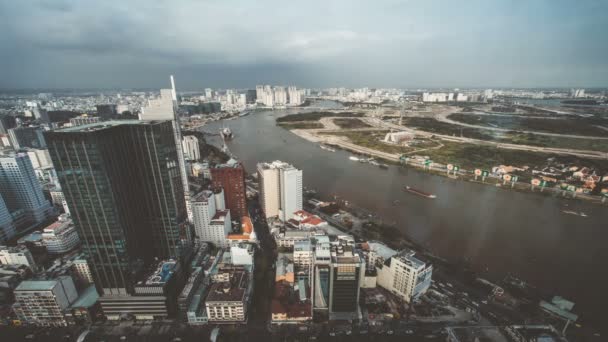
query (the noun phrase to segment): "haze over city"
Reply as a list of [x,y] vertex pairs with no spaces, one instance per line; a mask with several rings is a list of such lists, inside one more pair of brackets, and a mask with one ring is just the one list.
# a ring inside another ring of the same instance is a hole
[[455,3],[444,1],[383,1],[379,2],[325,1],[290,2],[280,1],[255,2],[233,1],[73,1],[17,1],[1,0],[0,5],[0,54],[2,74],[0,88],[157,88],[165,85],[167,73],[175,74],[183,90],[205,87],[251,87],[258,83],[297,84],[308,87],[572,87],[603,87],[608,79],[608,49],[603,35],[608,31],[608,3],[601,1],[471,1]]

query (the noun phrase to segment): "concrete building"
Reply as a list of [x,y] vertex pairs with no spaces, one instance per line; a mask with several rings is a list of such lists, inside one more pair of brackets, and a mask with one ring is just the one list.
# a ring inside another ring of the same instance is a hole
[[17,151],[23,148],[46,148],[46,144],[45,140],[43,136],[43,131],[41,127],[35,126],[31,126],[29,127],[17,127],[9,129],[8,132],[9,138],[13,149]]
[[260,196],[262,208],[265,214],[266,218],[277,217],[284,222],[290,219],[296,211],[302,210],[302,170],[297,169],[290,164],[279,161],[269,163],[259,163],[257,167],[260,185]]
[[173,133],[177,154],[178,169],[180,173],[183,190],[183,195],[185,199],[188,220],[192,222],[192,213],[190,203],[190,194],[188,182],[188,177],[182,144],[182,140],[181,127],[177,110],[178,105],[177,98],[173,76],[170,77],[172,89],[160,89],[160,98],[153,100],[149,100],[147,106],[143,107],[139,116],[139,120],[149,121],[158,120],[170,120],[173,128]]
[[183,148],[186,158],[192,161],[196,161],[200,160],[200,154],[199,143],[198,139],[194,136],[184,136],[182,142]]
[[254,246],[252,244],[244,243],[240,243],[230,247],[230,252],[232,264],[237,265],[253,265],[254,254],[255,250]]
[[431,284],[432,270],[432,265],[423,261],[415,257],[415,251],[406,250],[388,259],[378,268],[377,285],[387,289],[407,302],[415,301],[421,295],[427,291]]
[[274,105],[277,106],[283,106],[287,104],[287,102],[288,104],[287,93],[284,87],[280,86],[276,86],[273,90],[274,94]]
[[31,253],[27,247],[20,245],[21,246],[10,247],[4,246],[0,246],[0,263],[7,265],[25,265],[34,271],[37,271],[37,266]]
[[331,259],[331,248],[330,241],[328,236],[320,236],[316,238],[314,266],[313,267],[313,308],[324,311],[329,309],[329,289],[330,283],[329,279],[330,275]]
[[209,228],[207,234],[203,236],[200,240],[203,241],[210,242],[220,247],[228,247],[229,243],[228,242],[227,235],[231,232],[232,228],[231,219],[231,213],[229,209],[223,210],[216,211],[215,215],[212,218],[209,223]]
[[225,200],[225,208],[230,210],[232,217],[237,218],[244,216],[248,216],[246,197],[245,176],[245,171],[242,164],[233,159],[231,159],[224,164],[219,164],[212,168],[211,167],[212,188],[217,189],[222,188],[224,193],[223,199]]
[[28,226],[36,224],[46,220],[53,213],[53,209],[49,201],[45,198],[29,157],[26,153],[19,153],[0,156],[0,192],[5,201],[8,208],[11,212],[23,210],[27,219]]
[[65,215],[60,216],[58,221],[51,224],[43,229],[42,237],[43,239],[43,243],[46,247],[48,254],[60,254],[68,252],[76,247],[81,243],[77,232],[71,219]]
[[83,256],[81,256],[73,260],[72,269],[73,273],[76,278],[76,280],[82,284],[93,284],[94,282],[93,276],[91,270],[87,261]]
[[199,241],[211,241],[213,235],[210,229],[209,225],[216,212],[216,204],[215,195],[212,191],[204,190],[202,192],[193,197],[192,202],[193,222],[196,236]]
[[303,95],[301,90],[299,90],[294,86],[289,86],[288,89],[288,95],[289,99],[288,100],[290,105],[294,105],[295,106],[299,105],[303,103]]
[[227,276],[221,277],[221,280],[211,285],[205,302],[207,315],[209,323],[243,323],[247,321],[247,312],[253,285],[252,273],[247,271],[243,268],[236,267],[227,272]]
[[72,279],[68,276],[63,276],[53,280],[42,280],[24,281],[14,290],[15,302],[13,306],[14,312],[22,323],[40,326],[67,326],[67,322],[64,312],[79,297]]
[[294,264],[302,269],[308,269],[314,262],[314,252],[310,240],[306,241],[299,241],[294,243],[294,248],[293,252]]

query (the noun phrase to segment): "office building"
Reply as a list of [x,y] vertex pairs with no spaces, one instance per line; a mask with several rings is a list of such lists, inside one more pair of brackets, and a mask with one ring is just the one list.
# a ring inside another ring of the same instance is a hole
[[16,315],[22,323],[40,326],[67,326],[66,318],[64,314],[64,310],[68,309],[72,303],[76,301],[78,295],[72,279],[68,276],[62,276],[52,280],[40,280],[24,281],[14,290],[15,301],[13,308]]
[[46,148],[46,144],[45,140],[43,136],[43,131],[41,127],[35,126],[31,126],[29,127],[17,127],[9,129],[8,132],[9,138],[13,149],[17,151],[23,148],[29,147],[32,148]]
[[262,208],[265,214],[266,218],[277,217],[284,222],[292,218],[293,214],[297,211],[302,210],[302,170],[298,170],[290,164],[279,161],[269,163],[259,163],[257,167],[260,185],[260,196]]
[[44,228],[42,234],[43,243],[46,247],[48,254],[60,254],[68,252],[72,250],[80,244],[80,240],[73,223],[71,219],[65,215],[60,216],[58,221],[55,222]]
[[408,303],[415,300],[427,291],[431,284],[432,270],[432,265],[423,261],[415,256],[415,252],[407,250],[389,258],[377,268],[377,284],[393,293]]
[[293,256],[294,260],[294,264],[298,267],[303,270],[307,270],[313,264],[314,260],[314,254],[310,240],[305,241],[299,241],[294,243]]
[[28,227],[42,222],[52,215],[54,210],[49,201],[45,198],[35,173],[29,156],[25,153],[18,153],[0,156],[0,192],[10,212],[22,211],[25,218],[24,222],[17,226]]
[[360,318],[359,302],[360,288],[364,280],[365,268],[365,262],[355,250],[353,245],[341,243],[331,247],[331,262],[329,270],[329,317],[333,320],[351,320]]
[[154,120],[170,120],[173,128],[173,134],[177,151],[178,170],[180,171],[181,181],[183,189],[183,195],[185,200],[188,220],[192,222],[192,215],[190,203],[190,192],[188,182],[188,178],[184,154],[182,147],[182,140],[181,127],[177,110],[178,105],[177,98],[173,76],[170,77],[172,89],[160,89],[160,98],[153,100],[149,100],[147,106],[143,107],[139,116],[139,120],[147,121]]
[[216,189],[218,188],[222,188],[224,193],[225,207],[230,210],[232,218],[238,219],[243,216],[248,216],[246,197],[245,178],[245,171],[242,164],[233,159],[231,159],[224,164],[217,165],[211,169],[212,186]]
[[37,267],[36,263],[30,251],[25,245],[19,245],[14,247],[0,246],[0,264],[9,265],[25,265],[31,269],[31,270],[36,271]]
[[196,161],[200,160],[200,154],[199,143],[198,139],[194,136],[184,136],[182,142],[184,154],[185,154],[186,158],[192,161]]
[[118,113],[118,109],[116,104],[100,104],[96,105],[97,116],[103,119],[113,119]]
[[179,259],[189,247],[189,232],[173,127],[171,121],[152,121],[122,120],[104,122],[47,132],[50,154],[57,171],[61,186],[79,236],[83,243],[83,251],[87,255],[90,268],[98,289],[102,295],[101,301],[110,296],[126,296],[134,293],[134,275],[141,268],[157,259]]
[[329,298],[331,257],[331,244],[328,236],[317,236],[316,240],[313,271],[313,309],[316,309],[326,311],[329,307]]

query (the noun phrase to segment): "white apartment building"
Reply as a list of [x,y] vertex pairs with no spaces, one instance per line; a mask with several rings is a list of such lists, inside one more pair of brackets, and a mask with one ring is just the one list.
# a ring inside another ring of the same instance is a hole
[[212,191],[204,190],[192,199],[192,205],[193,221],[196,235],[199,241],[209,241],[212,237],[209,226],[211,220],[216,212],[216,202],[215,195]]
[[13,265],[26,265],[31,269],[35,271],[37,268],[36,264],[32,255],[28,248],[24,246],[6,247],[8,246],[0,246],[0,264]]
[[387,260],[388,264],[384,263],[381,268],[378,268],[377,285],[387,289],[407,302],[414,300],[427,291],[431,284],[432,270],[432,265],[424,262],[414,256],[415,252],[407,250],[405,250]]
[[214,243],[216,246],[225,247],[229,247],[229,241],[226,236],[231,232],[232,228],[230,209],[225,210],[218,210],[210,221],[209,226],[208,234],[207,236],[209,240],[203,239],[200,240]]
[[244,270],[235,270],[229,272],[228,279],[212,284],[206,299],[206,309],[209,322],[214,323],[224,323],[245,322],[247,318],[247,309],[252,288],[252,283],[251,274]]
[[292,217],[293,213],[302,209],[302,170],[297,169],[290,164],[279,161],[269,163],[259,163],[257,167],[260,185],[260,196],[261,202],[266,218],[277,217],[282,221],[286,221]]
[[14,290],[15,301],[13,308],[18,318],[24,323],[42,326],[67,326],[67,322],[65,317],[64,312],[78,297],[72,278],[68,276],[61,276],[54,280],[24,281]]
[[183,150],[185,155],[189,160],[196,161],[200,160],[200,154],[199,143],[198,139],[194,136],[184,136],[182,140],[182,144]]
[[75,248],[80,244],[80,240],[78,234],[72,221],[67,215],[61,215],[57,221],[48,226],[43,229],[42,238],[43,243],[46,247],[48,254],[58,254],[65,253]]
[[274,88],[274,105],[281,106],[285,105],[288,103],[287,98],[287,93],[284,87],[278,86]]
[[53,209],[49,201],[45,199],[40,185],[38,181],[28,154],[23,153],[0,156],[0,192],[5,201],[6,205],[11,212],[23,209],[30,220],[34,223],[38,223],[44,221],[51,214]]

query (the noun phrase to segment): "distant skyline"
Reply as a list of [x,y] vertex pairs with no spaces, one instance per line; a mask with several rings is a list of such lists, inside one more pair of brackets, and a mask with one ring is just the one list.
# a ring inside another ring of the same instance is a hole
[[55,88],[159,88],[168,86],[168,75],[175,75],[179,91],[206,88],[250,88],[258,84],[293,84],[303,87],[381,87],[412,88],[421,87],[608,87],[608,1],[527,1],[383,1],[324,1],[290,2],[273,0],[261,2],[228,0],[222,1],[67,0],[33,1],[0,0],[0,89]]

